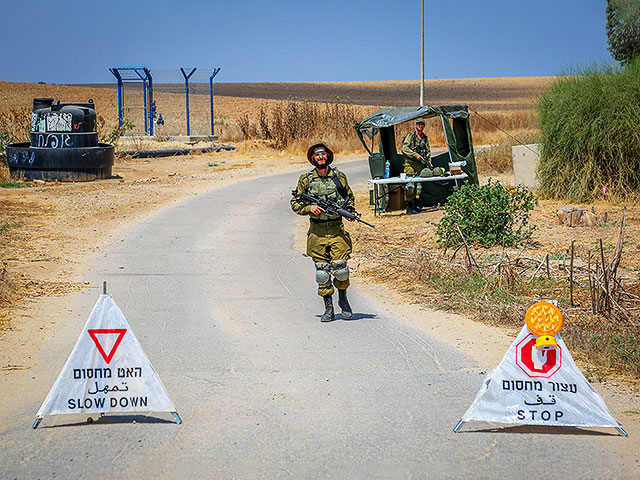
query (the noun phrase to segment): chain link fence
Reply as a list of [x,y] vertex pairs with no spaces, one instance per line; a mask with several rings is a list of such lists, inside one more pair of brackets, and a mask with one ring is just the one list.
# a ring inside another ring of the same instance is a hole
[[116,67],[111,70],[118,81],[119,95],[119,126],[134,124],[126,131],[126,135],[154,135],[159,137],[178,136],[215,136],[213,92],[214,88],[213,79],[221,69],[211,68],[148,69],[144,67]]

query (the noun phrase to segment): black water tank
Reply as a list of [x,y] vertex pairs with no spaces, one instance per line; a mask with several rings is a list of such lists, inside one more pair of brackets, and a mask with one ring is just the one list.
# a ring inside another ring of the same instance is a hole
[[109,144],[99,143],[96,128],[96,113],[92,99],[85,103],[56,103],[50,98],[37,98],[33,100],[31,142],[10,144],[6,146],[7,160],[11,175],[18,178],[69,181],[82,181],[111,177],[114,158],[114,146]]

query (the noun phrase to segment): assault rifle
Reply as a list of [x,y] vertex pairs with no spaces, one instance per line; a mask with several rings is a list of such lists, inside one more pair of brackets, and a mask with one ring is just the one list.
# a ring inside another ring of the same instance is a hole
[[322,208],[329,217],[338,214],[346,218],[360,222],[372,228],[375,228],[375,226],[361,219],[359,213],[355,211],[350,211],[342,208],[334,201],[329,199],[325,200],[315,197],[303,192],[297,194],[297,190],[293,190],[292,193],[293,196],[308,203],[316,204]]

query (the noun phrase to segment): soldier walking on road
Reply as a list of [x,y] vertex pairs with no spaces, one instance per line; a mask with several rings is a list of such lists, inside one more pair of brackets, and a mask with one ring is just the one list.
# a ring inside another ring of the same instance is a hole
[[[314,260],[316,270],[315,279],[318,284],[318,294],[323,298],[325,310],[321,317],[321,322],[329,322],[335,319],[332,297],[335,286],[338,290],[338,303],[345,319],[352,318],[352,311],[347,298],[346,291],[349,285],[349,269],[347,261],[352,251],[352,242],[348,232],[344,228],[342,217],[338,213],[330,217],[318,204],[308,204],[295,197],[291,201],[291,206],[294,212],[300,215],[310,215],[310,227],[307,234],[307,254]],[[330,166],[333,160],[333,153],[324,141],[317,141],[310,146],[307,153],[308,160],[316,168],[300,176],[297,187],[297,194],[305,193],[323,200],[333,200],[346,210],[354,211],[355,199],[345,174]]]

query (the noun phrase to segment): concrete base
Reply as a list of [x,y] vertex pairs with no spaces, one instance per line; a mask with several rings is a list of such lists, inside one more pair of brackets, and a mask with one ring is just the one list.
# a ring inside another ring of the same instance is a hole
[[512,158],[514,174],[514,180],[516,185],[520,184],[530,189],[539,189],[539,184],[536,177],[537,164],[539,157],[539,144],[531,144],[527,145],[512,146]]

